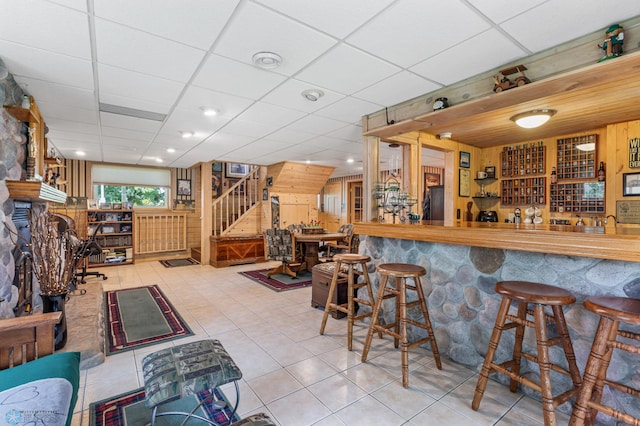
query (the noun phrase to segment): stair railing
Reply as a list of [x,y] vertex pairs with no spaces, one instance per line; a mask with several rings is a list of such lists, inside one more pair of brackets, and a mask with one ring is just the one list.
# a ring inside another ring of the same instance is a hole
[[259,192],[258,188],[259,178],[259,167],[252,167],[249,173],[242,178],[212,202],[212,232],[214,236],[223,235],[229,232],[233,225],[241,219],[245,215],[259,202]]

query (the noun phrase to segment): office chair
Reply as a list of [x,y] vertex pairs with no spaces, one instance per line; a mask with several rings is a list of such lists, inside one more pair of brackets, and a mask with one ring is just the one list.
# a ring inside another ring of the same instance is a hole
[[77,279],[78,277],[81,284],[86,284],[85,278],[88,276],[100,277],[104,280],[109,279],[106,275],[97,271],[87,271],[87,265],[86,258],[93,255],[99,255],[103,253],[103,249],[96,241],[96,237],[103,224],[99,223],[95,229],[89,239],[83,241],[82,244],[77,251],[78,267],[82,271],[75,273]]

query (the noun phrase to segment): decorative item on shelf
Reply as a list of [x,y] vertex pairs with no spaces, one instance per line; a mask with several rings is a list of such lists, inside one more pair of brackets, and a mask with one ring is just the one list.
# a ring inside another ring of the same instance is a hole
[[557,177],[556,168],[554,167],[552,167],[551,176],[551,184],[556,184],[557,182]]
[[495,166],[486,166],[485,168],[486,178],[489,179],[495,179],[496,175],[495,174]]
[[623,51],[624,34],[622,25],[617,24],[613,24],[606,30],[605,34],[605,38],[602,45],[598,44],[598,47],[603,50],[605,54],[598,62],[601,62],[605,60],[614,58],[622,55]]
[[599,168],[597,172],[597,177],[598,181],[605,181],[606,175],[605,167],[604,166],[604,162],[601,161],[599,165]]
[[[498,75],[494,76],[494,92],[498,93],[512,88],[522,86],[531,82],[524,74],[524,71],[528,69],[523,65],[519,65],[507,68],[500,70]],[[506,76],[513,74],[518,73],[520,74],[512,81]]]
[[29,95],[24,94],[22,97],[21,107],[25,109],[30,109],[31,105],[31,103]]
[[439,97],[434,101],[433,108],[434,111],[444,109],[448,107],[449,106],[447,97]]
[[392,215],[393,223],[396,223],[396,217],[400,215],[400,221],[404,223],[411,214],[412,207],[417,203],[417,199],[409,196],[407,192],[400,191],[400,185],[398,181],[395,177],[391,176],[386,182],[378,182],[374,183],[374,188],[373,193],[376,199],[377,205],[379,212],[379,222],[384,224],[385,220],[384,216],[387,212]]

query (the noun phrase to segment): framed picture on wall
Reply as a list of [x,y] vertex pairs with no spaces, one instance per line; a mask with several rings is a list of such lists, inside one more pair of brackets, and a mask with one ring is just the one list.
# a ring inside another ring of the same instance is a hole
[[185,179],[178,179],[177,182],[177,195],[184,196],[190,196],[191,194],[191,180]]
[[221,195],[222,185],[222,173],[220,172],[213,172],[212,175],[212,196],[214,197],[218,197]]
[[623,190],[623,196],[640,196],[640,173],[623,173],[623,180],[622,184]]
[[263,188],[263,192],[262,199],[263,201],[267,201],[268,200],[268,196],[269,192],[268,188]]
[[212,165],[212,172],[222,172],[222,162],[213,162]]
[[465,169],[459,169],[459,196],[464,197],[470,197],[470,171]]
[[465,168],[469,168],[470,166],[470,153],[462,151],[460,153],[460,167]]
[[233,163],[227,163],[226,173],[226,177],[237,178],[242,178],[247,174],[249,170],[249,166],[245,164]]

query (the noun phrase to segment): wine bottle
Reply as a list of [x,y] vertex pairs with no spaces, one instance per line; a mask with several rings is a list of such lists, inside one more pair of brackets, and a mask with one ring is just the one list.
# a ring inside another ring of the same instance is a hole
[[598,169],[597,174],[598,181],[604,181],[606,177],[606,174],[604,166],[604,162],[601,161]]

